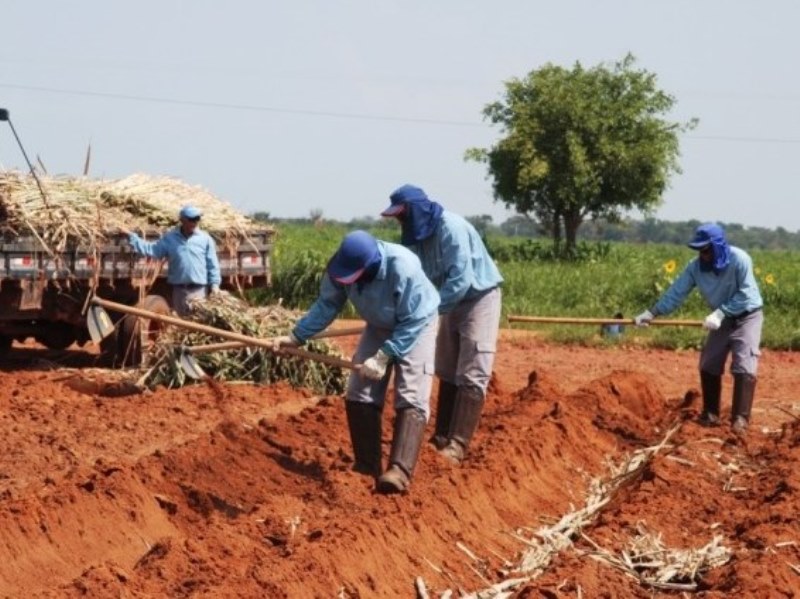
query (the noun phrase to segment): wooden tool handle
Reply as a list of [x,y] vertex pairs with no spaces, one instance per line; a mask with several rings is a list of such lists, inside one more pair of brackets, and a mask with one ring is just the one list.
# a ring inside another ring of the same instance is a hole
[[[185,348],[185,351],[192,354],[205,353],[235,349],[252,346],[252,344],[236,341],[227,341],[218,343],[199,345]],[[356,335],[364,332],[364,326],[351,328],[327,330],[319,333],[311,337],[311,339],[318,339]],[[264,340],[272,341],[275,339],[269,338],[263,338]]]
[[[545,323],[556,324],[583,324],[600,325],[609,324],[632,325],[636,324],[634,319],[614,319],[566,317],[550,317],[509,315],[507,318],[509,322]],[[699,327],[703,325],[703,321],[697,320],[662,320],[654,319],[647,322],[651,326],[686,326]]]
[[187,329],[254,346],[262,347],[274,352],[286,354],[352,370],[358,370],[361,366],[352,362],[331,356],[311,352],[297,348],[282,348],[276,351],[273,347],[271,340],[257,338],[238,333],[217,328],[172,316],[165,315],[103,299],[95,296],[91,301],[95,304],[111,310],[145,318]]

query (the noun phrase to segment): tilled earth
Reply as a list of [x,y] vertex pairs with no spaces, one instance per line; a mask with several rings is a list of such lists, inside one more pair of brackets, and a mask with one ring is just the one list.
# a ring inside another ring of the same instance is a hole
[[[704,429],[692,422],[699,409],[696,352],[668,352],[621,346],[595,349],[549,345],[527,332],[503,331],[484,417],[469,459],[461,468],[444,463],[429,444],[424,445],[410,494],[401,497],[375,495],[372,481],[351,471],[352,459],[342,400],[284,386],[206,385],[136,394],[102,382],[104,373],[90,369],[91,355],[17,347],[0,369],[0,597],[417,597],[419,577],[430,597],[475,593],[508,579],[530,577],[516,569],[534,531],[583,505],[590,479],[607,474],[607,463],[660,442],[669,428],[679,427],[659,454],[537,577],[509,586],[510,597],[649,597],[681,593],[650,587],[597,557],[598,549],[620,555],[639,531],[658,533],[666,546],[677,549],[699,548],[716,536],[733,553],[727,563],[697,575],[695,594],[705,597],[800,597],[800,354],[764,351],[751,430],[743,440],[730,435],[728,428]],[[388,454],[393,410],[384,414],[384,452]],[[731,388],[726,379],[724,409],[729,409]]]

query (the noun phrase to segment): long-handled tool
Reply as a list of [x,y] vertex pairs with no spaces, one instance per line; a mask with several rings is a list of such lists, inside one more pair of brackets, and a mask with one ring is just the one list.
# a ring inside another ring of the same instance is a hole
[[110,318],[103,308],[119,312],[153,320],[194,331],[216,336],[232,341],[236,341],[246,345],[261,347],[277,353],[290,355],[352,370],[358,370],[360,365],[346,360],[297,348],[283,347],[278,350],[274,348],[272,340],[257,338],[234,332],[198,323],[137,308],[103,299],[98,297],[93,297],[87,315],[87,325],[92,339],[96,344],[115,330]]
[[[509,322],[543,323],[550,324],[567,324],[602,325],[609,324],[632,325],[636,324],[634,319],[602,318],[554,317],[526,316],[510,315],[507,318]],[[647,323],[651,326],[682,326],[699,327],[703,325],[703,321],[699,320],[691,320],[669,319],[664,320],[654,319]]]
[[[246,347],[252,347],[252,344],[235,341],[228,341],[219,343],[202,345],[187,347],[181,347],[179,355],[179,363],[182,370],[191,378],[199,380],[203,380],[207,375],[194,356],[200,353],[210,353],[216,351],[221,351],[234,349],[240,349]],[[311,339],[316,339],[347,336],[363,333],[365,327],[357,327],[355,328],[323,331],[311,337]],[[263,340],[272,342],[272,339],[264,338]]]

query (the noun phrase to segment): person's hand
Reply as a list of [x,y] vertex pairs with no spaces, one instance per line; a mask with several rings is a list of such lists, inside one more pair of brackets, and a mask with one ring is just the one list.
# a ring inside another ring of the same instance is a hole
[[709,331],[714,331],[719,329],[725,316],[724,311],[717,309],[708,315],[704,320],[703,324],[703,328]]
[[134,232],[131,230],[124,227],[119,227],[118,230],[120,234],[128,236],[132,235]]
[[285,347],[294,348],[299,347],[302,343],[291,331],[288,335],[275,337],[272,341],[272,346],[274,351],[280,351],[280,349]]
[[650,321],[654,320],[654,314],[650,310],[646,310],[634,318],[634,322],[635,326],[640,327],[644,327],[649,326]]
[[361,376],[373,380],[380,380],[385,376],[388,365],[390,361],[390,357],[386,353],[379,349],[374,356],[365,360],[360,369]]

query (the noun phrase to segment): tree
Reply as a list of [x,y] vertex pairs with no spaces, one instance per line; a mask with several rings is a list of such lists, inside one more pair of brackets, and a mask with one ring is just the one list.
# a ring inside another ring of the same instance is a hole
[[577,229],[586,218],[604,218],[612,222],[619,220],[625,211],[636,208],[647,214],[659,205],[672,173],[680,171],[677,159],[679,152],[678,133],[693,128],[697,120],[677,124],[662,117],[675,105],[673,97],[656,88],[656,75],[634,68],[635,58],[629,54],[622,61],[610,66],[602,64],[586,70],[577,62],[571,70],[549,64],[531,72],[522,80],[516,78],[506,82],[504,100],[485,105],[484,118],[501,127],[504,136],[489,149],[475,148],[467,150],[466,159],[485,162],[493,182],[494,198],[520,213],[533,215],[549,230],[556,245],[560,245],[563,233],[568,253],[575,247]]

